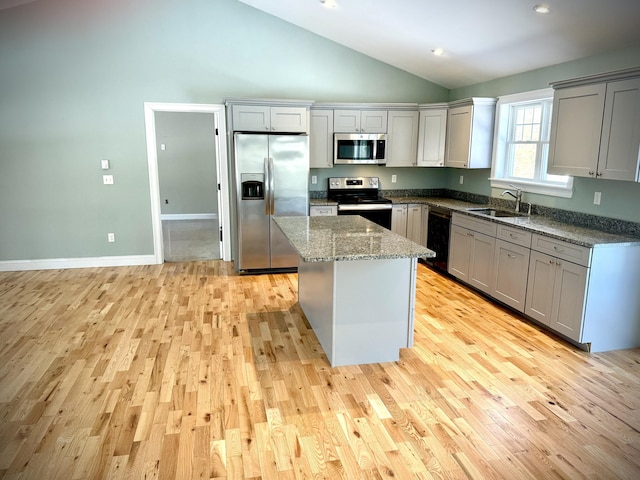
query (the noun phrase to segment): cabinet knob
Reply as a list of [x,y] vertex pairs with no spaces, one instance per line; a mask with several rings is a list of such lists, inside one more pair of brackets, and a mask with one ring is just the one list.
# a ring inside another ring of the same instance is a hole
[[594,171],[588,171],[588,174],[592,176],[594,175]]
[[602,173],[600,172],[596,172],[596,177],[598,177],[602,176]]

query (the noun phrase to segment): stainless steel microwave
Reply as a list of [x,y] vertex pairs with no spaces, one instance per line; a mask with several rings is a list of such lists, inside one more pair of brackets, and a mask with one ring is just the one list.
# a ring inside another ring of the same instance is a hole
[[334,136],[334,164],[373,164],[382,165],[386,164],[386,134],[348,134],[336,133]]

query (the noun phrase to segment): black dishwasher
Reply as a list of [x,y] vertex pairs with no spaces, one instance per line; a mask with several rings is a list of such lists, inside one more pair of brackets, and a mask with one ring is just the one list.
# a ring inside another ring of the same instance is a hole
[[447,272],[447,266],[449,251],[449,239],[450,233],[451,211],[447,209],[438,207],[429,207],[428,218],[428,228],[427,247],[436,253],[436,257],[426,259],[426,264],[439,271]]

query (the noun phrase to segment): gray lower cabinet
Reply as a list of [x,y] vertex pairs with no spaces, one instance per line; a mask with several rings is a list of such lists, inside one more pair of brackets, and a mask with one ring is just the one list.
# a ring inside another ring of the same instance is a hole
[[519,311],[524,313],[529,267],[530,249],[532,233],[498,224],[494,266],[494,297],[503,303]]
[[408,208],[406,204],[398,204],[392,206],[392,214],[391,231],[399,235],[406,237],[407,229],[407,216]]
[[452,217],[448,265],[448,272],[468,284],[488,294],[492,294],[494,287],[494,281],[493,277],[494,267],[496,224],[494,223],[454,213]]
[[593,352],[640,347],[640,296],[637,289],[640,284],[640,245],[608,244],[588,247],[465,215],[454,213],[452,217],[448,270],[451,275],[485,293],[574,342]]
[[527,290],[526,314],[532,318],[577,342],[582,342],[582,325],[586,296],[587,277],[589,269],[583,266],[543,253],[532,250],[529,269],[529,284]]
[[329,205],[325,206],[315,205],[310,207],[310,211],[309,216],[337,216],[337,206]]

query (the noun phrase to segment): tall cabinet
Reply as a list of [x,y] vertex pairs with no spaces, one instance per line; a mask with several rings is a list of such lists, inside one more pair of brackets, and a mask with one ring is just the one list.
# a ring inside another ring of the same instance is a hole
[[585,77],[553,83],[554,94],[549,155],[548,172],[552,174],[577,176],[615,180],[639,181],[640,153],[640,67],[610,73]]

